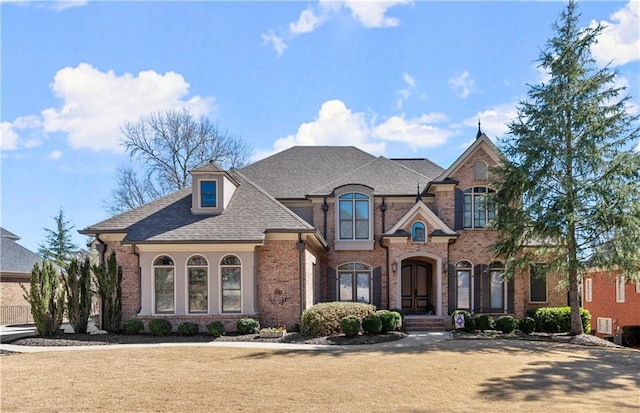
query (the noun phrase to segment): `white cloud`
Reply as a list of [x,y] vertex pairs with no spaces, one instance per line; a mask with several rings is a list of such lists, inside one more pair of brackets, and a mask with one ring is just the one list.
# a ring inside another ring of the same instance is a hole
[[475,88],[475,80],[471,78],[470,74],[466,71],[460,74],[460,75],[449,79],[448,82],[451,88],[457,96],[463,99],[468,98],[469,94],[473,92]]
[[61,158],[63,154],[63,152],[59,150],[55,150],[51,152],[50,151],[48,158],[49,159],[53,160],[57,160]]
[[379,155],[384,153],[388,143],[399,143],[410,146],[412,149],[438,146],[443,144],[457,132],[435,125],[448,121],[448,117],[440,113],[424,114],[417,118],[408,119],[403,116],[394,116],[378,123],[376,114],[360,112],[354,112],[350,109],[340,100],[329,100],[322,104],[317,116],[314,120],[300,124],[296,133],[276,140],[271,149],[261,150],[256,150],[253,160],[255,161],[293,146],[318,145],[345,146],[351,145],[356,146],[368,152]]
[[12,150],[17,148],[19,138],[18,134],[14,131],[10,122],[4,121],[0,124],[0,150],[6,151],[7,150]]
[[340,13],[343,8],[350,11],[353,18],[366,28],[375,28],[394,27],[400,25],[400,19],[385,15],[391,7],[412,3],[408,0],[369,1],[355,0],[321,0],[316,7],[310,6],[301,12],[297,20],[289,24],[287,29],[275,31],[271,29],[261,35],[264,45],[273,47],[279,57],[287,47],[287,42],[297,36],[315,31],[333,16]]
[[88,4],[88,0],[55,0],[44,2],[35,2],[31,0],[0,0],[0,3],[4,3],[15,4],[22,6],[27,6],[44,7],[55,10],[63,10],[74,7],[79,7],[84,6]]
[[140,72],[136,75],[126,74],[119,76],[112,71],[102,72],[88,64],[82,63],[75,67],[67,67],[57,72],[51,86],[56,96],[64,100],[60,108],[49,108],[42,111],[43,129],[45,133],[62,132],[67,134],[69,144],[73,149],[84,148],[121,151],[119,126],[126,120],[135,120],[152,112],[159,111],[187,108],[195,115],[205,115],[213,110],[213,100],[196,96],[185,101],[190,86],[181,75],[174,72],[160,74],[152,70]]
[[398,100],[396,104],[395,109],[400,110],[402,109],[405,101],[410,97],[412,89],[416,88],[415,87],[415,81],[413,77],[407,73],[403,73],[403,79],[406,84],[405,88],[401,89],[396,92],[399,96]]
[[515,102],[498,105],[477,113],[474,117],[464,120],[463,123],[466,126],[473,126],[477,127],[479,120],[481,123],[481,129],[487,136],[493,140],[497,137],[501,137],[508,132],[507,124],[517,117],[517,103]]
[[[625,7],[617,11],[610,16],[611,21],[604,20],[599,23],[605,27],[598,39],[598,42],[592,46],[592,53],[597,62],[602,65],[610,63],[614,66],[623,65],[630,62],[640,60],[640,2],[636,0],[630,0]],[[595,27],[598,22],[592,21],[590,26]]]

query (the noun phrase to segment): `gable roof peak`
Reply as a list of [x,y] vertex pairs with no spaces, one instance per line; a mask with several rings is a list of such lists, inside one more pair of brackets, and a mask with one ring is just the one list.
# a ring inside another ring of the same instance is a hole
[[223,172],[225,171],[216,161],[212,159],[207,162],[200,165],[196,167],[189,171],[190,173],[207,172]]

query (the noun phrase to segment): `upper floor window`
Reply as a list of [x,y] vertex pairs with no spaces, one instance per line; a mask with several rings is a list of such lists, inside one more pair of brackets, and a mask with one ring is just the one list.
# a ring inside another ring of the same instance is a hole
[[416,242],[417,243],[426,241],[426,231],[424,223],[420,222],[416,222],[412,225],[412,229],[411,233],[412,237],[412,242]]
[[241,312],[241,273],[242,268],[240,259],[233,255],[226,255],[221,261],[220,265],[221,283],[222,305],[222,312],[232,312],[237,313]]
[[587,302],[591,302],[592,300],[592,290],[593,292],[592,286],[593,280],[592,278],[588,278],[584,280],[585,282],[584,287],[585,285],[585,301]]
[[626,281],[624,276],[620,276],[616,277],[616,302],[623,303],[625,302],[625,291]]
[[187,262],[188,294],[188,309],[189,313],[206,313],[208,309],[208,262],[204,257],[197,255],[191,257]]
[[339,196],[339,239],[344,240],[367,240],[370,238],[369,211],[369,204],[370,200],[368,196],[364,194],[355,192],[350,192]]
[[473,187],[464,191],[464,228],[484,228],[491,219],[495,218],[495,205],[491,199],[491,196],[496,192],[492,189],[484,187]]
[[202,180],[204,181],[200,181],[200,207],[205,208],[217,208],[217,181],[206,181]]
[[354,263],[340,265],[338,268],[339,296],[338,301],[371,303],[371,292],[372,268],[366,264]]
[[154,262],[154,291],[155,313],[162,314],[174,314],[175,291],[174,289],[175,281],[175,268],[173,260],[167,256],[159,256]]
[[486,162],[481,160],[479,160],[474,163],[473,168],[474,180],[481,180],[485,181],[488,180],[488,175],[487,171],[488,167]]

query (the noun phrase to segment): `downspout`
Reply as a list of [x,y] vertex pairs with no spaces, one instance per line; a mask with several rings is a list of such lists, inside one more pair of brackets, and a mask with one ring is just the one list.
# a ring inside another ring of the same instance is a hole
[[99,262],[100,265],[104,265],[105,261],[106,254],[107,244],[100,239],[99,234],[96,235],[96,240],[97,240],[99,244],[96,248],[100,255]]
[[301,233],[298,233],[298,238],[297,247],[299,254],[300,290],[300,317],[304,310],[304,303],[303,299],[304,295],[304,275],[305,273],[303,267],[303,253],[305,249],[305,244],[302,240]]
[[[386,257],[385,261],[386,263],[386,276],[387,280],[386,297],[387,309],[391,307],[390,304],[390,266],[389,261],[390,255],[388,246],[383,245],[382,236],[380,238],[380,246],[385,249]],[[382,198],[382,203],[379,208],[380,208],[381,214],[382,234],[386,233],[385,222],[385,214],[387,207],[385,201],[385,197]]]
[[329,208],[329,207],[326,201],[327,197],[324,197],[324,202],[321,208],[323,212],[323,221],[324,219],[323,226],[323,234],[325,241],[327,238],[327,212]]
[[140,255],[137,251],[136,244],[132,244],[132,254],[136,256],[137,257],[138,271],[138,299],[139,305],[137,310],[137,314],[139,314],[141,310],[142,290],[141,292],[142,284],[142,275],[140,261]]

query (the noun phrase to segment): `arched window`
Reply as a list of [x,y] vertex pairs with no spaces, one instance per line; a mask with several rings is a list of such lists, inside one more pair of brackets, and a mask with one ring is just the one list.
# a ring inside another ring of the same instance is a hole
[[502,277],[504,270],[502,262],[492,262],[489,266],[490,288],[489,294],[490,296],[490,305],[491,309],[497,311],[504,310],[504,293],[505,295],[504,283]]
[[486,162],[481,160],[478,160],[474,163],[473,168],[474,180],[480,180],[484,181],[488,180],[488,175],[487,171],[488,167]]
[[368,265],[359,263],[349,263],[338,266],[338,281],[339,301],[371,303],[371,291],[372,267]]
[[353,192],[349,192],[338,196],[339,208],[339,240],[367,240],[370,238],[369,231],[369,196],[361,193]]
[[426,240],[426,231],[424,223],[420,222],[415,222],[412,226],[411,234],[412,238],[412,242],[420,243],[421,242],[425,242]]
[[241,262],[239,258],[233,255],[227,255],[221,260],[220,265],[221,282],[222,308],[222,313],[237,313],[241,312],[241,277],[242,271]]
[[173,314],[175,306],[175,268],[174,261],[168,256],[164,255],[155,259],[153,266],[154,268],[154,291],[155,313],[162,314]]
[[494,190],[486,187],[473,187],[464,191],[464,228],[484,228],[490,220],[494,219],[496,211],[494,202],[491,198],[495,192]]
[[457,309],[471,309],[471,278],[472,264],[467,261],[461,261],[456,264],[456,303]]
[[206,259],[200,255],[196,255],[189,258],[187,262],[188,296],[188,313],[208,313],[208,263]]

